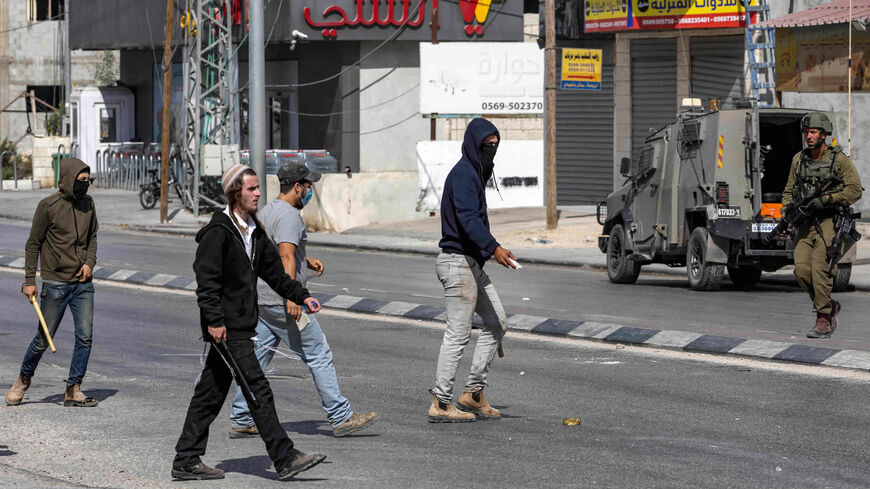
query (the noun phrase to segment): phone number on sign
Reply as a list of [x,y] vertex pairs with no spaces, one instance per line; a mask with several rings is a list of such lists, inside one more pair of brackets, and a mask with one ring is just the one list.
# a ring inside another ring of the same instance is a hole
[[483,102],[481,106],[482,110],[486,111],[489,110],[501,110],[522,111],[543,110],[543,102]]

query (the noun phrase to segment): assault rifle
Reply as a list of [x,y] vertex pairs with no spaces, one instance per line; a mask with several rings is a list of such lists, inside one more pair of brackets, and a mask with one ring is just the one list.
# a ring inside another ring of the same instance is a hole
[[841,256],[840,251],[840,247],[845,238],[846,244],[843,250],[843,255],[861,238],[861,234],[855,229],[855,221],[861,217],[861,213],[855,213],[849,208],[842,211],[837,217],[835,224],[835,234],[830,245],[826,247],[826,257],[828,260],[828,271],[832,270]]
[[789,226],[796,228],[807,222],[813,217],[813,213],[807,208],[811,201],[825,194],[832,188],[843,183],[843,179],[833,176],[824,181],[814,193],[806,197],[799,202],[792,202],[781,209],[782,218],[775,228],[768,234],[762,238],[762,243],[766,245],[770,243],[774,238],[781,235],[786,232]]

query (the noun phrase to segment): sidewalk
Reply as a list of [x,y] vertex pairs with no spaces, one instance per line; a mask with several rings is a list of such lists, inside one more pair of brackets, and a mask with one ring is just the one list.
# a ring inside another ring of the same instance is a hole
[[[502,245],[511,250],[521,263],[582,267],[602,270],[605,266],[605,255],[597,248],[597,237],[602,228],[596,221],[594,206],[574,206],[560,209],[557,230],[546,230],[545,210],[541,208],[492,209],[489,213],[492,232]],[[440,217],[436,216],[409,221],[371,225],[353,228],[342,233],[309,233],[309,244],[315,246],[433,255],[437,255],[439,251],[437,244],[440,238]],[[159,224],[159,206],[146,210],[139,205],[137,192],[124,190],[93,188],[89,193],[95,200],[101,225],[141,231],[193,236],[210,219],[209,215],[194,216],[182,208],[177,199],[170,198],[169,213],[170,223]],[[53,188],[29,192],[0,191],[0,218],[30,221],[38,201],[54,192]],[[859,223],[859,231],[866,237],[857,243],[858,260],[852,271],[851,283],[857,290],[870,291],[870,223]],[[664,265],[646,265],[641,273],[660,273],[686,276],[685,267],[672,268]],[[791,268],[787,267],[774,273],[766,273],[762,280],[794,281]]]

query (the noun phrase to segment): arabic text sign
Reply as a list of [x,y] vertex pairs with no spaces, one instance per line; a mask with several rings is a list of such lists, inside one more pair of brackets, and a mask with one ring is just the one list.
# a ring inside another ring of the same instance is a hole
[[471,44],[456,44],[446,43],[436,44],[420,43],[420,72],[421,76],[420,101],[420,113],[425,114],[539,114],[543,112],[544,61],[543,51],[534,43],[485,43],[478,42]]
[[562,48],[561,89],[588,90],[601,90],[602,57],[602,49],[573,49]]
[[776,28],[776,90],[781,91],[810,92],[844,92],[848,90],[846,79],[850,80],[852,91],[870,91],[870,33],[853,31],[851,74],[848,64],[848,37],[846,32],[834,33],[824,27],[805,27],[800,29]]
[[[615,31],[637,29],[668,29],[745,27],[745,12],[742,0],[628,0],[628,12],[622,13],[623,0],[585,0],[586,20],[584,26],[585,32]],[[756,5],[758,0],[752,0],[750,5]],[[752,13],[752,22],[757,14]]]

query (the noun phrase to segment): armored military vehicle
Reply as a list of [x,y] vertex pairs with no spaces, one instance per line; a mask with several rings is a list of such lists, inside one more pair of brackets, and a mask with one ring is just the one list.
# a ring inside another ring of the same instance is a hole
[[[771,272],[793,263],[793,241],[785,236],[766,243],[762,240],[781,219],[781,201],[793,156],[803,148],[800,120],[809,110],[789,109],[759,109],[747,101],[721,110],[703,107],[698,99],[686,99],[675,122],[654,132],[647,138],[635,159],[623,158],[620,171],[626,179],[623,186],[609,195],[598,207],[599,222],[604,227],[597,246],[605,253],[608,276],[613,283],[635,283],[644,264],[660,263],[675,267],[686,267],[690,287],[697,290],[717,290],[726,274],[736,287],[751,288],[765,272]],[[834,290],[847,288],[856,251],[854,246],[839,262]]]

